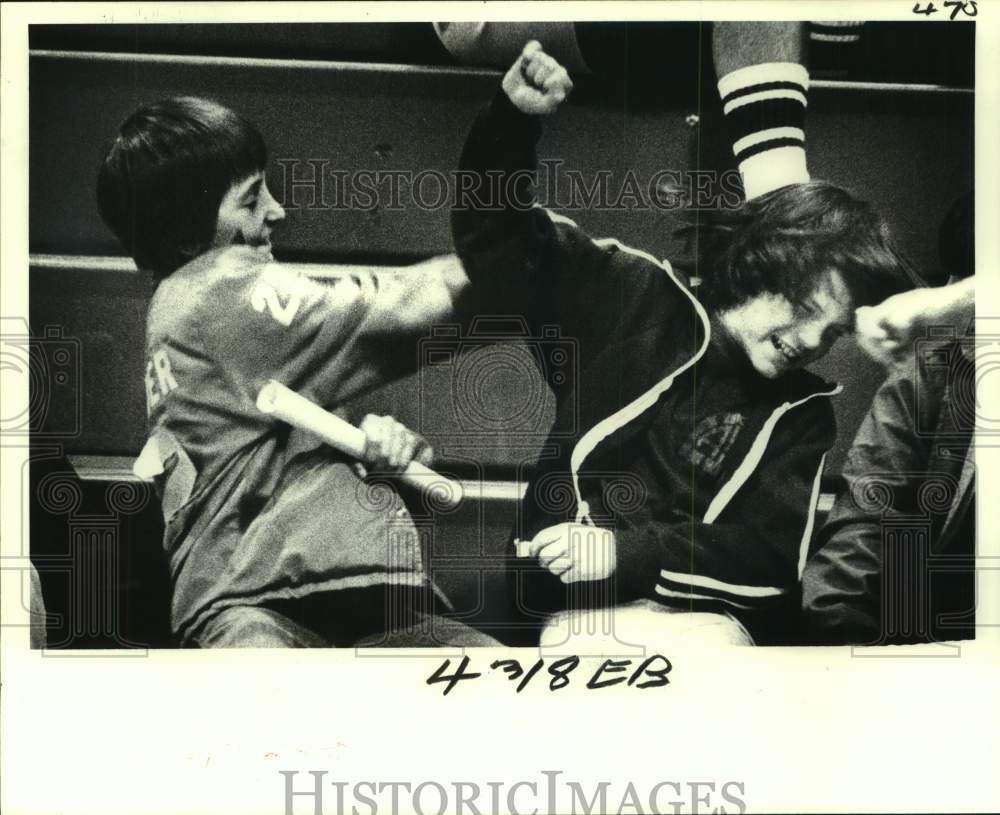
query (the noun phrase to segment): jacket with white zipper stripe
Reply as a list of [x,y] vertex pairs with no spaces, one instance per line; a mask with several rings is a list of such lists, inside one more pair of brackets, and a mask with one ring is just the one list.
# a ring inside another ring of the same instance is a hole
[[[536,337],[545,337],[544,326],[555,326],[576,352],[573,365],[542,367],[557,398],[556,420],[528,485],[513,537],[528,541],[543,528],[566,520],[599,525],[616,532],[617,570],[605,585],[577,584],[572,590],[594,602],[620,602],[640,596],[681,607],[727,607],[738,612],[777,607],[793,615],[825,457],[836,435],[829,397],[839,390],[804,370],[771,381],[754,374],[745,384],[743,402],[730,412],[739,428],[738,440],[713,463],[712,477],[682,496],[638,462],[656,418],[683,398],[698,403],[700,371],[712,340],[710,317],[669,264],[612,240],[594,241],[569,221],[532,204],[529,175],[536,167],[535,144],[541,131],[536,117],[523,115],[500,92],[477,120],[463,151],[461,169],[484,180],[452,213],[455,243],[482,313],[518,314],[528,320]],[[513,562],[518,607],[536,620],[569,602],[564,585],[539,567]]]

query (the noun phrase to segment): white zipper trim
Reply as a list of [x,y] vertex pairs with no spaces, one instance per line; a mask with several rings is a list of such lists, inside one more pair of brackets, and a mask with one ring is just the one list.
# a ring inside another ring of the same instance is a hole
[[[616,239],[590,239],[598,246],[612,246],[642,258],[662,268],[674,283],[692,303],[705,328],[705,335],[701,346],[692,358],[639,397],[596,424],[583,435],[573,449],[570,462],[572,478],[577,505],[576,522],[592,524],[589,514],[589,506],[582,496],[579,483],[579,471],[584,461],[603,440],[636,418],[652,406],[663,392],[670,388],[677,376],[693,365],[704,355],[709,343],[711,331],[708,317],[704,308],[679,280],[666,260],[660,261],[648,253],[628,247]],[[552,221],[576,226],[572,220],[556,213],[546,210]]]
[[741,596],[756,598],[779,596],[786,593],[786,590],[776,587],[732,584],[712,578],[688,573],[678,573],[661,569],[660,573],[663,578],[677,583],[688,584],[695,586],[722,591]]
[[665,588],[658,584],[653,587],[658,594],[667,597],[681,599],[690,601],[691,600],[707,601],[715,603],[720,602],[724,602],[735,607],[748,610],[754,607],[737,602],[728,598],[695,594],[691,592],[680,592]]
[[[690,573],[679,573],[661,569],[660,573],[662,578],[677,583],[712,589],[750,598],[763,598],[784,595],[787,591],[778,587],[731,584],[716,579]],[[800,543],[797,571],[798,579],[801,580],[814,524],[816,507],[818,503],[820,483],[825,464],[826,453],[822,457],[813,483],[805,528]],[[726,598],[713,597],[709,598],[694,594],[688,595],[663,589],[658,584],[654,587],[658,593],[668,596],[690,596],[699,599],[721,600]],[[792,406],[787,404],[786,410]]]
[[807,520],[800,545],[797,573],[800,581],[803,573],[807,557],[809,544],[814,526],[816,509],[818,504],[822,474],[825,466],[826,453],[821,458],[813,484],[809,506]]

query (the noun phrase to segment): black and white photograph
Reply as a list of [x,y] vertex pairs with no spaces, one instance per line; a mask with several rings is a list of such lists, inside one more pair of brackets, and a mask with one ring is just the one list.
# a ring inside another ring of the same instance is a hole
[[997,5],[951,1],[926,3],[416,4],[11,4],[4,9],[3,76],[3,735],[5,812],[474,813],[989,811],[997,806],[997,536],[988,519],[996,480],[997,260]]

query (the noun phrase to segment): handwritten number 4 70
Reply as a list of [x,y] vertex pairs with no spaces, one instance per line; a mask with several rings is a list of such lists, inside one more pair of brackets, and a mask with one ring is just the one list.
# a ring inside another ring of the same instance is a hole
[[[949,20],[954,20],[959,13],[961,12],[970,17],[975,17],[978,12],[977,3],[973,0],[945,0],[944,7],[952,10]],[[929,16],[939,11],[932,2],[927,3],[922,9],[920,3],[916,2],[912,10],[913,14],[921,14],[925,16]]]

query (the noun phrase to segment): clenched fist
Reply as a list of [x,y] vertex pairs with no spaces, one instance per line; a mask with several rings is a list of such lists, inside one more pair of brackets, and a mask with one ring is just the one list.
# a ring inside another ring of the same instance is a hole
[[[364,455],[364,465],[374,470],[384,472],[403,472],[413,460],[430,467],[433,459],[433,449],[424,439],[390,416],[379,416],[370,414],[365,416],[359,426],[366,436],[366,447]],[[363,466],[359,466],[359,475],[364,476],[366,472]]]
[[609,530],[582,524],[565,522],[542,530],[530,541],[517,541],[515,554],[519,557],[536,558],[541,566],[565,583],[602,580],[610,576],[616,568],[615,534]]
[[859,308],[855,310],[856,336],[859,346],[875,360],[889,366],[913,354],[915,340],[931,326],[946,325],[962,330],[975,313],[975,276],[960,281],[940,287],[915,289],[891,296],[876,306]]
[[506,74],[502,82],[502,88],[515,106],[521,111],[527,114],[549,114],[556,110],[573,88],[573,84],[566,70],[552,57],[546,54],[538,41],[532,40],[526,44],[521,54]]

